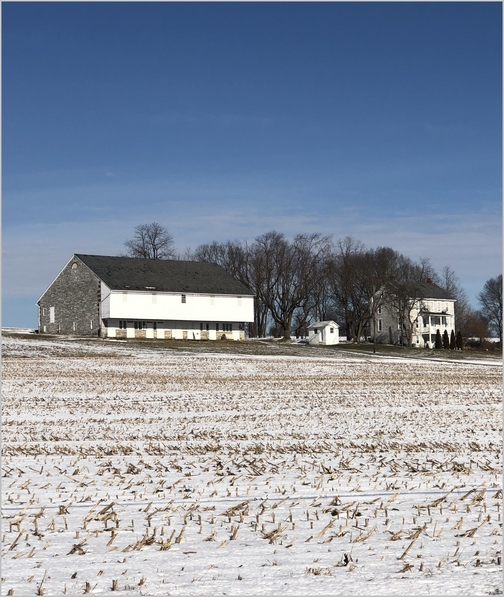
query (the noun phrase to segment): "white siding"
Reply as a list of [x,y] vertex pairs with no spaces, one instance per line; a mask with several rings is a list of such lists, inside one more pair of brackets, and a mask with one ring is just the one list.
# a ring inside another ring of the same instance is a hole
[[213,305],[209,295],[186,294],[186,302],[182,303],[181,294],[164,293],[156,292],[156,302],[153,301],[153,293],[133,291],[127,292],[127,298],[126,302],[122,291],[111,291],[102,301],[102,317],[122,319],[165,320],[172,320],[202,322],[250,322],[254,320],[253,305],[253,296],[243,296],[239,301],[236,295],[215,295]]

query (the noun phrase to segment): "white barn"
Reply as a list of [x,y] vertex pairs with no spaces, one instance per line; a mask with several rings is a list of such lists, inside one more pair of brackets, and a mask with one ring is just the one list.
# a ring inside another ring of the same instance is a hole
[[194,340],[244,339],[247,324],[254,320],[254,297],[250,291],[219,266],[211,263],[173,260],[154,260],[118,257],[75,254],[69,261],[37,302],[39,310],[39,333],[98,336],[112,338],[186,339]]
[[310,344],[334,345],[339,343],[339,325],[331,320],[326,321],[321,321],[313,323],[308,327],[308,340]]

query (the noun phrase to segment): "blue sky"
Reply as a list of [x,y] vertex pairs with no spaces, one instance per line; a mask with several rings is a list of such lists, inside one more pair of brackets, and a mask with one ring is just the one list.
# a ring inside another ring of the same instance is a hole
[[310,231],[331,234],[336,241],[350,235],[370,248],[389,246],[415,260],[428,256],[439,271],[447,264],[456,272],[474,307],[485,281],[502,273],[502,7],[500,2],[253,2],[249,3],[145,2],[2,2],[2,326],[37,327],[36,301],[74,253],[120,255],[136,224],[158,221],[170,229],[179,252],[213,240],[250,240],[273,228],[289,236]]

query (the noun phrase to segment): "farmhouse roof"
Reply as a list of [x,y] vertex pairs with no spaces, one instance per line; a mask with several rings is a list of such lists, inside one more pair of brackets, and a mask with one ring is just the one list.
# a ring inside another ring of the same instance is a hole
[[427,299],[454,300],[454,297],[447,291],[433,282],[424,282],[415,287],[415,289],[417,292],[418,298]]
[[221,267],[211,263],[190,261],[142,259],[126,257],[75,254],[86,266],[112,290],[131,290],[188,293],[223,294],[251,295],[250,290],[236,280]]
[[[449,300],[455,300],[455,298],[447,291],[433,282],[429,279],[428,281],[419,283],[411,283],[408,287],[408,291],[411,298],[420,299]],[[399,288],[395,282],[389,282],[388,287],[392,293]]]

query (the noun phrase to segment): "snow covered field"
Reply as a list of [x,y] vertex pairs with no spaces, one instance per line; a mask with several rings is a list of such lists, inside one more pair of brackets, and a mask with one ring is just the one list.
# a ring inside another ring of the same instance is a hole
[[2,511],[2,595],[306,595],[488,595],[502,593],[501,560],[502,524],[502,458],[501,403],[502,369],[500,361],[473,363],[384,358],[335,351],[329,356],[260,356],[174,351],[119,343],[45,340],[23,336],[3,338]]

